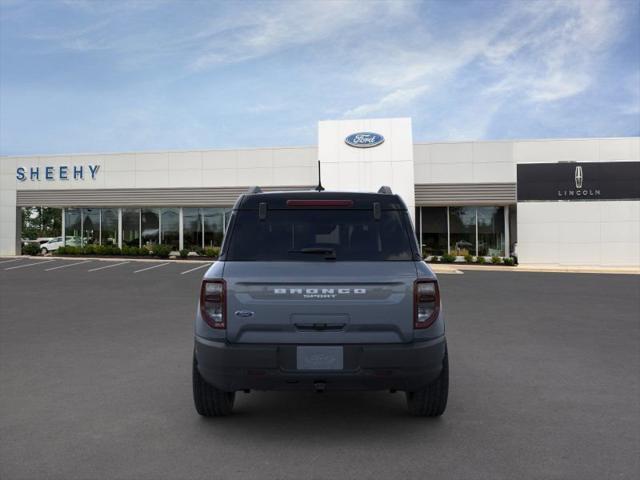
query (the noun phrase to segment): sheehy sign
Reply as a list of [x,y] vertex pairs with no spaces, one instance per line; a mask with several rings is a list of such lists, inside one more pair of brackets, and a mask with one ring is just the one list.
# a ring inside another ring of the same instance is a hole
[[640,200],[640,161],[622,161],[620,162],[582,162],[521,164],[517,165],[517,201],[553,201],[618,200]]
[[16,179],[21,182],[28,181],[38,181],[42,180],[53,181],[60,180],[64,181],[71,180],[79,181],[87,179],[95,180],[101,165],[88,164],[90,165],[65,165],[37,167],[27,167],[19,166],[16,170]]

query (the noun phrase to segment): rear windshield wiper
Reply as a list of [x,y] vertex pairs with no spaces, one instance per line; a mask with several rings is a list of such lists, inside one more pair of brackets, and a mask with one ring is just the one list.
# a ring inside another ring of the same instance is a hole
[[289,250],[288,253],[294,253],[315,254],[325,254],[325,259],[336,259],[336,253],[334,249],[323,247],[307,247],[309,248],[304,248],[297,250]]

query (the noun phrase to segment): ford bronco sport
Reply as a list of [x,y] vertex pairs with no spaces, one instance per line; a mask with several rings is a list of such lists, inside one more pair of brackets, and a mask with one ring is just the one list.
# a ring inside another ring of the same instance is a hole
[[357,193],[306,191],[264,193],[255,187],[238,199],[233,209],[219,259],[209,269],[203,278],[195,323],[195,343],[193,363],[193,394],[197,412],[204,416],[222,416],[231,413],[236,391],[263,390],[385,390],[406,392],[408,411],[417,416],[441,416],[446,407],[448,391],[448,355],[438,281],[421,256],[407,209],[402,199],[383,186],[378,193]]

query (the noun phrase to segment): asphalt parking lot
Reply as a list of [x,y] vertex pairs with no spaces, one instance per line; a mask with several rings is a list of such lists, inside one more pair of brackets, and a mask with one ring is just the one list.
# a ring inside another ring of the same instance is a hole
[[12,262],[0,259],[0,479],[126,479],[265,478],[320,479],[365,478],[377,479],[605,479],[637,478],[640,473],[640,275],[616,275],[466,271],[463,275],[440,275],[446,311],[452,379],[448,410],[440,420],[409,417],[401,393],[239,393],[233,417],[205,420],[194,412],[191,395],[192,318],[204,264],[121,262],[22,259]]

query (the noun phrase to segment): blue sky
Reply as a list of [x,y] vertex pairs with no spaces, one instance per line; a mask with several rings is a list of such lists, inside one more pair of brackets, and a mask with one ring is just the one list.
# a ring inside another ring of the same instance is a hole
[[622,136],[640,135],[640,1],[617,0],[509,1],[357,2],[353,1],[223,2],[186,0],[178,1],[0,0],[0,154],[60,153],[298,145],[317,143],[317,121],[325,119],[402,116],[413,117],[414,141],[480,139]]

